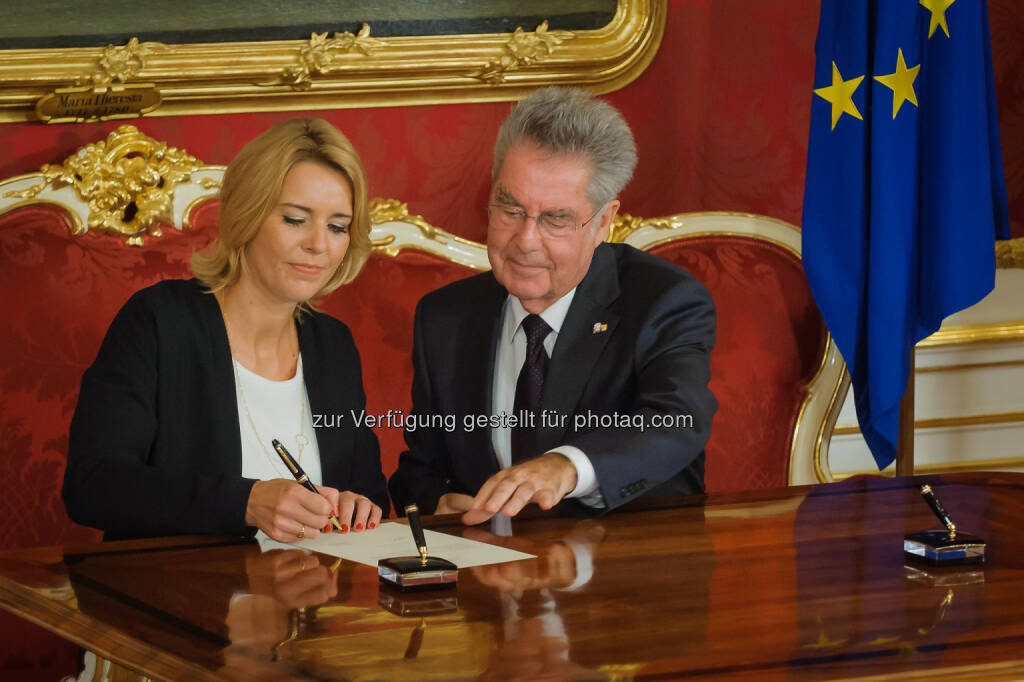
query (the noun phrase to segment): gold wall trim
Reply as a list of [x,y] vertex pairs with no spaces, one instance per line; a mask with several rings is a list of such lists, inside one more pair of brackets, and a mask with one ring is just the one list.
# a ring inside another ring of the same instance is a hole
[[943,328],[918,343],[916,348],[934,348],[957,345],[981,343],[1014,342],[1024,341],[1024,320],[1017,321],[1004,321],[992,323],[965,325],[952,325]]
[[[934,473],[947,473],[967,471],[995,471],[1013,468],[1024,468],[1024,458],[1003,458],[999,459],[968,461],[959,461],[922,465],[916,465],[914,469],[915,475]],[[834,474],[835,481],[841,481],[859,475],[870,475],[888,477],[895,477],[895,471],[894,466],[882,471],[874,470],[861,470],[850,472],[838,472]]]
[[[927,429],[947,427],[959,427],[1024,422],[1024,411],[1012,411],[1014,412],[992,413],[954,417],[945,417],[915,420],[915,429]],[[858,425],[837,425],[832,432],[836,436],[857,434],[861,432]]]
[[953,472],[958,471],[980,471],[1024,467],[1024,458],[1002,458],[989,460],[950,462],[915,466],[915,473]]
[[999,268],[1024,268],[1024,237],[1001,241],[996,241],[996,266]]
[[160,106],[146,115],[157,116],[497,101],[517,100],[540,86],[573,84],[602,94],[621,88],[637,77],[650,63],[661,42],[667,14],[667,0],[620,0],[612,21],[601,29],[566,32],[526,26],[513,33],[372,38],[372,26],[365,26],[359,33],[313,34],[309,40],[194,44],[141,43],[134,38],[127,45],[90,48],[0,50],[0,122],[36,120],[35,103],[57,89],[90,84],[114,92],[125,83],[152,85],[159,94]]
[[915,374],[962,370],[969,370],[994,368],[1020,366],[1024,366],[1024,360],[1008,360],[1004,361],[981,362],[971,363],[965,363],[925,367],[919,367],[915,369]]

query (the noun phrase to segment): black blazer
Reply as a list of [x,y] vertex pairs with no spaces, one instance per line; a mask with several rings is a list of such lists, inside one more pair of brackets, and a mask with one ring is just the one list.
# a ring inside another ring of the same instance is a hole
[[[665,260],[622,244],[601,244],[596,250],[589,270],[578,287],[555,346],[546,377],[542,408],[566,416],[565,427],[540,430],[541,452],[563,444],[577,446],[591,459],[608,510],[656,487],[661,494],[703,492],[704,452],[717,402],[707,386],[710,377],[709,354],[714,344],[715,308],[707,289],[690,274]],[[413,412],[420,415],[456,415],[456,429],[420,428],[405,433],[408,447],[388,485],[397,510],[414,501],[425,511],[435,510],[439,497],[448,492],[474,493],[499,468],[488,429],[464,429],[464,417],[490,412],[493,372],[501,315],[507,293],[489,271],[457,282],[426,295],[417,307],[414,332]],[[576,417],[614,415],[643,417],[644,426],[574,427]],[[652,418],[691,414],[693,427],[665,427],[652,424]]]
[[[83,376],[81,390],[71,426],[63,495],[68,514],[75,522],[105,530],[105,540],[191,533],[243,534],[252,530],[245,525],[245,509],[254,480],[241,478],[241,444],[232,360],[226,330],[218,303],[197,281],[174,280],[159,283],[135,293],[113,320],[95,360]],[[345,414],[365,407],[359,356],[347,326],[330,316],[314,312],[297,325],[307,393],[313,414]],[[376,435],[368,428],[356,429],[348,418],[336,427],[315,430],[325,485],[360,492],[388,511],[388,502]]]

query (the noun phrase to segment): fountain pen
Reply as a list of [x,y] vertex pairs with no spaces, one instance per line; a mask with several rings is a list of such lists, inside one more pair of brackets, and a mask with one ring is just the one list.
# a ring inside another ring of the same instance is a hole
[[[297,462],[293,459],[288,451],[277,439],[272,439],[272,446],[297,481],[301,485],[311,492],[318,494],[318,491],[308,476],[301,468]],[[341,531],[342,527],[338,518],[333,513],[328,516],[330,522],[337,530]]]

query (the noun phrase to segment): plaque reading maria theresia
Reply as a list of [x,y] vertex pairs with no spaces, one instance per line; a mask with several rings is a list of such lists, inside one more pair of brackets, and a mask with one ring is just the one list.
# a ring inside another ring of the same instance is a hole
[[137,117],[153,110],[161,104],[160,92],[151,84],[125,84],[100,87],[82,86],[57,89],[39,99],[36,105],[36,112],[40,119],[49,123],[79,122]]

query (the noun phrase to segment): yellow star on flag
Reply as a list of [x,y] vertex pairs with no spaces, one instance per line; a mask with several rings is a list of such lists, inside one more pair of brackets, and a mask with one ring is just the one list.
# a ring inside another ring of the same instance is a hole
[[919,0],[920,5],[924,7],[931,12],[928,37],[930,39],[934,33],[937,27],[941,27],[947,38],[950,37],[948,26],[946,21],[945,12],[956,0]]
[[852,100],[853,94],[863,79],[864,75],[844,81],[834,61],[832,61],[832,86],[815,89],[814,93],[831,103],[831,129],[834,130],[839,119],[844,112],[858,119],[864,120]]
[[918,107],[918,103],[913,85],[920,68],[920,64],[907,70],[901,48],[898,51],[896,71],[891,74],[873,77],[878,81],[893,91],[893,116],[894,120],[903,102],[908,101]]

